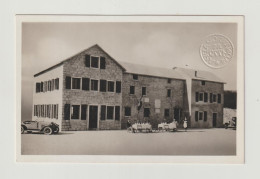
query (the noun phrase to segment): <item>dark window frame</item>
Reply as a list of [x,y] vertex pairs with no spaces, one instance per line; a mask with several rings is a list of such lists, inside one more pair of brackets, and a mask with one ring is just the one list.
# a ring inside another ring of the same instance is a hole
[[202,111],[198,111],[198,120],[203,120],[204,118],[204,112]]
[[124,116],[127,117],[131,117],[131,107],[127,107],[129,106],[125,107]]
[[167,80],[168,85],[169,84],[171,84],[171,79],[169,77]]
[[133,74],[133,80],[138,80],[138,75],[137,74]]
[[[79,77],[71,77],[71,90],[80,90],[81,88],[81,78]],[[78,83],[77,86],[79,85],[78,89],[77,87],[76,89],[74,85],[74,80],[80,80],[76,83]]]
[[167,97],[171,97],[172,96],[171,92],[172,90],[171,89],[167,89]]
[[144,117],[150,117],[150,108],[144,108]]
[[[146,96],[147,94],[147,88],[146,87],[142,87],[142,96]],[[144,91],[144,89],[145,89],[145,90]]]
[[130,86],[130,90],[129,93],[130,95],[134,95],[135,93],[135,86]]
[[[98,84],[99,80],[91,79],[90,80],[90,87],[91,91],[92,91],[99,91],[98,87],[99,85]],[[97,81],[96,85],[94,83],[94,86],[95,87],[96,86],[97,88],[98,89],[94,90],[95,89],[91,87],[93,86],[92,83],[92,81],[95,82]]]
[[164,117],[169,117],[170,115],[170,109],[169,108],[165,108],[164,111]]
[[204,93],[203,92],[199,92],[199,102],[203,101],[202,102],[204,101]]
[[[90,59],[90,67],[95,69],[99,69],[100,67],[100,57],[98,56],[92,56],[91,54]],[[97,61],[97,68],[95,65],[94,67],[92,63],[94,59],[94,57]]]
[[201,81],[201,85],[204,86],[206,85],[206,81]]
[[[71,106],[71,112],[70,119],[73,120],[80,120],[81,116],[81,105],[73,104]],[[79,112],[78,113],[76,117],[74,117],[75,114],[74,113],[74,107],[73,106],[77,107],[78,109],[78,111],[75,111],[75,112]]]
[[[107,83],[107,92],[113,92],[111,93],[115,92],[115,82],[111,80],[112,81],[108,80]],[[113,85],[110,84],[114,83],[113,84]],[[111,89],[110,90],[110,88],[111,88]]]
[[[106,106],[106,120],[114,120],[115,118],[115,106]],[[110,117],[109,112],[112,112],[112,118],[110,118],[111,116]],[[112,109],[113,109],[112,111],[108,111]]]

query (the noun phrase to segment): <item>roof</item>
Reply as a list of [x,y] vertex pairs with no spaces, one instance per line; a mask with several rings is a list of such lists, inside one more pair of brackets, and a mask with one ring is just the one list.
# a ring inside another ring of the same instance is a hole
[[78,55],[91,48],[96,47],[100,49],[102,51],[108,56],[119,66],[123,69],[124,72],[125,70],[125,68],[121,65],[112,57],[97,44],[96,44],[92,46],[79,52],[78,53],[71,56],[72,57],[67,58],[56,64],[34,75],[34,77],[38,76],[44,73],[57,67],[61,65],[65,62],[69,60],[73,57]]
[[[189,78],[199,80],[209,81],[223,83],[226,83],[214,74],[210,72],[206,71],[198,70],[191,69],[178,67],[174,67],[173,70],[174,71],[178,72],[184,76],[182,77]],[[195,77],[195,71],[197,75]]]
[[169,78],[185,80],[185,78],[179,73],[171,69],[167,68],[156,67],[144,65],[138,64],[136,64],[125,62],[120,61],[119,63],[123,65],[126,70],[125,72],[127,73],[131,73],[135,74],[151,76],[158,77]]

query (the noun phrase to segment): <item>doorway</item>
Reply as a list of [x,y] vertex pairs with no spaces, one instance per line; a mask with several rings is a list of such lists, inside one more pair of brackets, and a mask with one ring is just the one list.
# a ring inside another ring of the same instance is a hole
[[217,127],[217,113],[213,113],[213,127]]
[[98,106],[89,106],[89,129],[97,129],[98,113]]

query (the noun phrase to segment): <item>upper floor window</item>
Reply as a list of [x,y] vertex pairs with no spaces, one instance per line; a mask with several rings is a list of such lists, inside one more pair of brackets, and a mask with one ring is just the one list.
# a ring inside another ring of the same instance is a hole
[[134,80],[138,80],[138,75],[134,74],[133,73],[133,78]]
[[56,78],[55,81],[55,89],[57,89],[58,91],[59,87],[59,78]]
[[167,89],[167,97],[171,97],[171,89]]
[[95,68],[99,68],[99,57],[97,57],[91,56],[91,67]]
[[205,86],[203,85],[205,85],[205,81],[201,81],[201,85]]
[[108,81],[108,91],[110,92],[114,92],[114,82],[112,81]]
[[72,78],[72,89],[80,89],[81,78]]
[[130,94],[135,94],[135,86],[130,86]]
[[94,91],[98,91],[98,80],[93,80],[92,78],[91,83],[91,90]]
[[146,87],[142,87],[142,96],[146,95]]
[[[101,56],[100,57],[98,56],[85,55],[85,66],[88,67],[96,68],[105,69],[106,67],[106,58]],[[99,65],[100,63],[100,67]]]
[[171,79],[168,79],[167,82],[168,83],[170,84],[171,83]]

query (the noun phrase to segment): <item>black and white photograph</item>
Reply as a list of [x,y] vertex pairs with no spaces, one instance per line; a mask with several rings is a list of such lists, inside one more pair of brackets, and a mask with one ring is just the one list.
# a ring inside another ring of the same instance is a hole
[[[19,41],[18,54],[21,74],[20,79],[21,106],[17,108],[18,117],[17,121],[17,151],[20,157],[41,156],[105,156],[150,157],[154,156],[171,157],[205,157],[209,156],[218,157],[240,157],[240,163],[243,159],[244,114],[243,99],[243,53],[241,49],[243,45],[243,24],[242,17],[213,17],[205,19],[197,17],[180,19],[174,17],[152,16],[143,17],[133,16],[129,17],[109,16],[90,17],[86,20],[64,21],[41,20],[37,16],[31,20],[21,17],[17,25]],[[227,163],[234,163],[230,159]]]

